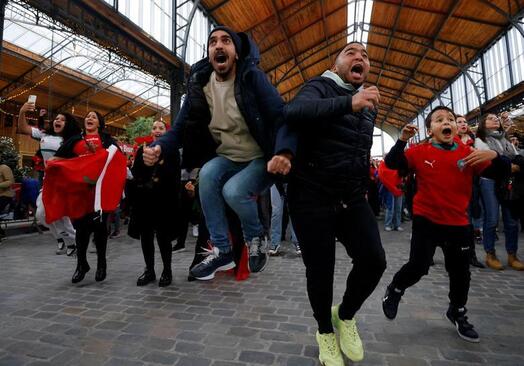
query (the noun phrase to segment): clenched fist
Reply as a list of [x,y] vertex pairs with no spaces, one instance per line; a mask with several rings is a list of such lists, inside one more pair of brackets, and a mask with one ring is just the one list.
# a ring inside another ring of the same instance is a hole
[[287,175],[289,172],[291,168],[291,164],[290,157],[288,154],[281,154],[279,155],[275,155],[267,164],[267,170],[269,173]]
[[365,89],[360,90],[359,92],[352,96],[352,112],[359,112],[364,108],[368,108],[374,110],[377,108],[380,101],[380,94],[378,89],[375,85]]
[[404,126],[401,132],[401,136],[398,138],[402,141],[406,142],[411,138],[416,135],[416,134],[418,131],[418,127],[415,127],[417,126],[410,124],[408,124]]
[[158,145],[151,148],[145,147],[143,150],[143,156],[144,164],[147,166],[151,166],[157,163],[161,154],[161,147]]

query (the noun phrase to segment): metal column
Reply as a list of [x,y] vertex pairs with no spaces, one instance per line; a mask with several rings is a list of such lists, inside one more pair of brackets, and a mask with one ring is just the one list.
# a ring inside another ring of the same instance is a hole
[[3,34],[4,26],[5,12],[5,8],[8,0],[0,0],[0,53],[2,52],[3,48]]
[[170,87],[171,85],[170,94],[170,107],[171,125],[173,125],[176,117],[180,111],[181,103],[181,99],[184,93],[185,88],[184,85],[184,70],[185,69],[182,68],[173,70],[172,77],[170,81]]

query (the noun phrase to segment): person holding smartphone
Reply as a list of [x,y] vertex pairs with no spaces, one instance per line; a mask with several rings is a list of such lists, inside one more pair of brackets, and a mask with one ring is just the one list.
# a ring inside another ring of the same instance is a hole
[[[68,113],[58,113],[52,123],[47,129],[42,130],[38,128],[30,126],[27,122],[26,113],[35,111],[36,95],[30,95],[27,102],[20,109],[18,121],[18,133],[24,134],[30,136],[34,139],[39,141],[44,166],[46,166],[48,160],[53,157],[64,141],[75,135],[80,133],[80,128],[75,118]],[[69,256],[73,255],[76,251],[75,238],[75,230],[69,218],[65,217],[48,225],[45,220],[45,210],[43,204],[41,191],[37,199],[36,217],[39,223],[49,228],[51,233],[57,242],[57,247],[56,254],[65,254]]]

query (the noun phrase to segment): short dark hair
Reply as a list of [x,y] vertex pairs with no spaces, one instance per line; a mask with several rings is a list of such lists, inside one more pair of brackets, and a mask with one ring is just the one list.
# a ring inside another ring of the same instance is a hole
[[448,107],[440,105],[441,106],[436,106],[436,107],[432,109],[428,115],[425,120],[425,128],[429,130],[431,126],[431,121],[432,115],[436,112],[440,110],[444,110],[450,112],[455,118],[456,119],[457,117],[453,110]]

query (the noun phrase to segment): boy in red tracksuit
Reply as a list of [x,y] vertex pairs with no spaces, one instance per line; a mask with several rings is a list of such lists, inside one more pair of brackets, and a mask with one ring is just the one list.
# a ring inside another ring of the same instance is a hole
[[392,169],[406,169],[416,174],[417,180],[417,192],[414,197],[413,208],[414,217],[409,261],[396,273],[383,298],[383,310],[386,318],[395,319],[401,297],[407,288],[417,283],[428,271],[437,245],[442,247],[445,260],[445,268],[449,275],[450,285],[449,297],[450,303],[446,315],[456,328],[460,337],[471,342],[479,342],[479,336],[467,319],[465,306],[467,301],[470,281],[469,260],[469,248],[468,244],[470,232],[467,210],[472,192],[472,180],[474,175],[496,176],[510,169],[509,161],[494,151],[479,151],[456,141],[457,130],[456,117],[452,110],[443,106],[439,106],[432,110],[426,119],[425,124],[431,136],[429,141],[410,148],[404,152],[407,141],[417,133],[417,128],[412,125],[405,126],[398,141],[385,158],[386,165]]

